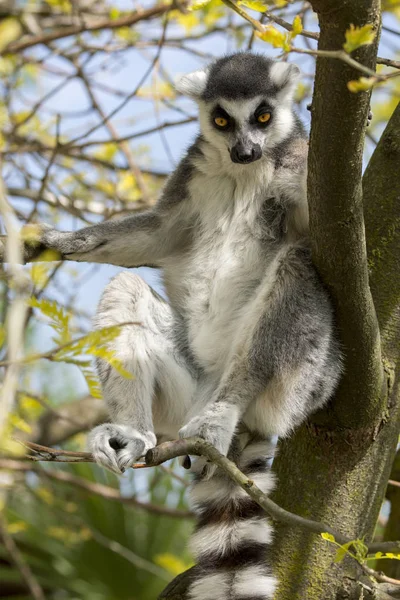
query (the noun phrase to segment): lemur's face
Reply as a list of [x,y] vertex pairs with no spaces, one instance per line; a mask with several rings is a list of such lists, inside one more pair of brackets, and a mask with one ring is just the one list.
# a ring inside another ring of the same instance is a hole
[[262,56],[246,53],[240,53],[229,57],[220,59],[205,69],[185,76],[177,84],[178,90],[194,99],[198,103],[201,131],[206,140],[216,147],[234,163],[249,164],[259,159],[289,134],[293,126],[292,104],[294,90],[300,72],[295,65],[273,61]]

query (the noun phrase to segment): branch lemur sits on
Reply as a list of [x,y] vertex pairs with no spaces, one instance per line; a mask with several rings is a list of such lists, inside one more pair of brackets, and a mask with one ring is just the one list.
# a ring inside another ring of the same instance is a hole
[[[340,374],[340,352],[335,333],[331,303],[312,264],[310,255],[306,187],[307,138],[293,107],[293,96],[299,75],[297,66],[242,52],[216,60],[210,66],[181,78],[176,89],[198,102],[201,132],[169,179],[155,209],[118,221],[107,222],[70,233],[44,228],[41,241],[70,260],[113,264],[130,268],[146,265],[162,268],[169,303],[165,301],[136,274],[127,271],[116,276],[105,289],[97,311],[96,326],[100,328],[126,322],[141,322],[141,326],[127,324],[112,345],[113,351],[135,378],[124,378],[108,364],[99,360],[98,370],[112,422],[98,426],[90,433],[90,447],[98,463],[120,474],[156,443],[156,437],[201,436],[229,456],[266,493],[274,487],[268,464],[268,439],[271,435],[286,436],[312,412],[326,403],[334,390]],[[276,583],[266,559],[272,531],[261,508],[218,470],[211,470],[200,458],[194,466],[195,480],[190,497],[200,519],[190,545],[197,561],[188,597],[192,600],[272,599]]]

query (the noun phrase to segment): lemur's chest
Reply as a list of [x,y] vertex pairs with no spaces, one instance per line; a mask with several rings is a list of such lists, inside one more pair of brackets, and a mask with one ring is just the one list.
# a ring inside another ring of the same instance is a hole
[[267,260],[260,220],[260,208],[264,199],[258,187],[249,185],[245,186],[232,185],[227,179],[220,184],[216,180],[213,186],[203,180],[203,187],[196,187],[196,200],[199,204],[198,224],[191,252],[187,260],[182,276],[184,280],[184,308],[188,327],[189,341],[193,351],[202,365],[206,368],[218,370],[225,361],[231,348],[238,322],[252,298],[266,270]]

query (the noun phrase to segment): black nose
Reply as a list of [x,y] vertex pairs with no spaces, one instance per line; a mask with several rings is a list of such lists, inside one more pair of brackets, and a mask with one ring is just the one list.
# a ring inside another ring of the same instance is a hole
[[261,158],[262,154],[260,145],[256,144],[250,148],[246,148],[241,144],[236,144],[231,150],[230,154],[231,160],[235,163],[248,164],[253,162]]

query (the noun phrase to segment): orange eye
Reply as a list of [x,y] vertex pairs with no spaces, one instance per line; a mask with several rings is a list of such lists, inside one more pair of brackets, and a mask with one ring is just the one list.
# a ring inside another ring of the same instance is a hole
[[225,127],[228,125],[228,121],[226,118],[222,117],[216,117],[214,120],[215,124],[219,127]]
[[267,112],[262,114],[257,117],[258,122],[262,123],[266,123],[270,120],[271,116],[271,114]]

